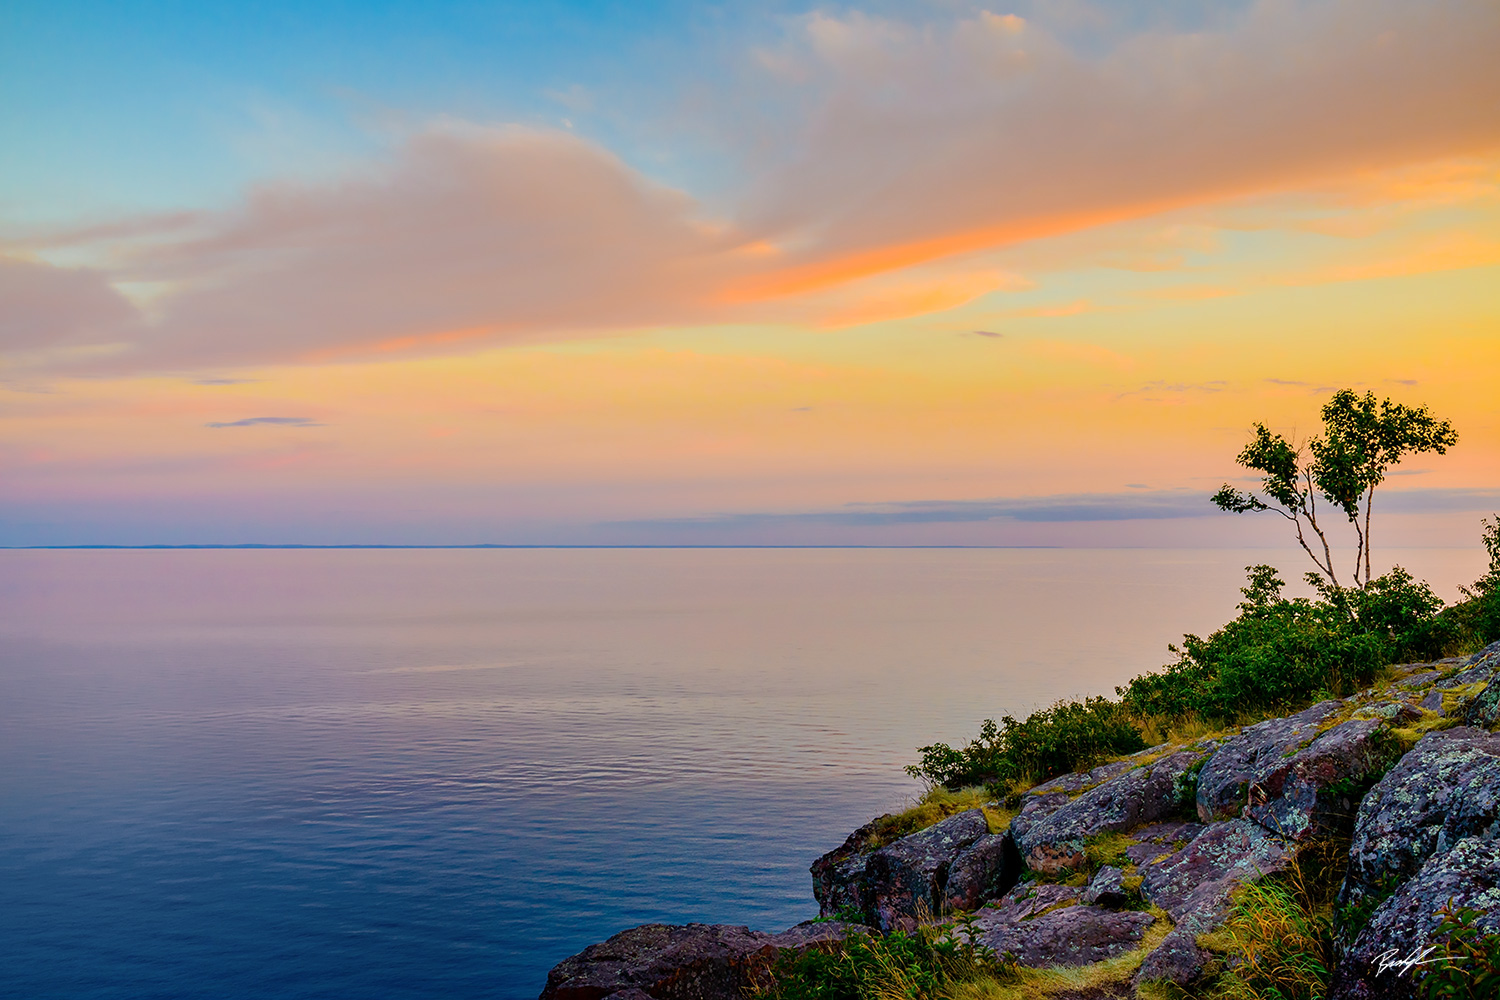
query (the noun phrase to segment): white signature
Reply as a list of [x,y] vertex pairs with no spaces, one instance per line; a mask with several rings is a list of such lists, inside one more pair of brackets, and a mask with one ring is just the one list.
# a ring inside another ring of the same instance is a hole
[[1377,974],[1382,974],[1392,969],[1397,970],[1397,975],[1404,974],[1417,967],[1443,961],[1444,957],[1427,958],[1436,949],[1435,945],[1411,950],[1405,957],[1401,955],[1398,949],[1393,948],[1376,956]]

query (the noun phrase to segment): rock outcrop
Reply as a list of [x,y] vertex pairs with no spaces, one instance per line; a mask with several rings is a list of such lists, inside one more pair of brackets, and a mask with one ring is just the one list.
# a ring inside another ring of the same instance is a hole
[[[1500,934],[1500,735],[1487,731],[1500,721],[1500,642],[1470,658],[1395,668],[1396,679],[1341,701],[1328,701],[1213,742],[1161,747],[1049,781],[1024,793],[1007,830],[994,832],[984,810],[973,809],[879,847],[879,822],[865,825],[812,865],[814,895],[824,917],[855,915],[864,923],[812,922],[775,935],[720,925],[648,925],[623,932],[560,963],[549,977],[543,1000],[715,1000],[736,997],[764,976],[779,949],[827,946],[849,934],[910,930],[919,919],[969,913],[983,944],[1027,967],[1084,966],[1134,953],[1140,957],[1133,982],[1168,981],[1190,989],[1236,958],[1205,949],[1232,912],[1236,889],[1285,871],[1313,838],[1353,830],[1347,875],[1340,891],[1341,948],[1331,1000],[1413,1000],[1423,970],[1387,961],[1428,947],[1446,903],[1482,911],[1481,929]],[[1132,985],[1117,982],[1097,996],[1130,996]]]
[[1439,848],[1441,838],[1450,844],[1463,837],[1493,831],[1497,817],[1495,795],[1500,786],[1500,736],[1466,726],[1426,734],[1364,797],[1356,819],[1348,871],[1339,899],[1344,906],[1356,905],[1368,898],[1382,898],[1398,885],[1413,876]]
[[861,853],[871,839],[858,831],[838,849],[813,863],[814,893],[824,917],[855,913],[883,931],[914,926],[919,917],[959,910],[971,910],[1007,891],[1020,876],[1020,861],[1009,836],[990,834],[988,820],[981,809],[971,809],[875,850]]
[[1202,822],[1239,818],[1251,801],[1251,786],[1263,785],[1288,766],[1289,759],[1309,744],[1318,735],[1321,725],[1336,715],[1340,707],[1337,701],[1325,701],[1286,718],[1273,719],[1251,726],[1225,742],[1199,772],[1196,795],[1197,814]]
[[1120,833],[1176,815],[1183,810],[1183,779],[1207,755],[1205,750],[1193,749],[1174,753],[1126,770],[1070,800],[1018,833],[1013,831],[1021,858],[1030,869],[1048,874],[1083,868],[1087,860],[1085,852],[1087,839],[1106,833]]

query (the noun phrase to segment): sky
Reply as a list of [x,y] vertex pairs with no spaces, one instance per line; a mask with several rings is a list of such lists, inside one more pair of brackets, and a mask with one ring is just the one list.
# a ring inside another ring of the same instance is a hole
[[1500,507],[1500,6],[1490,0],[1268,0],[1261,2],[782,3],[10,2],[0,12],[0,545],[242,543],[1288,545],[1277,518],[1217,514],[1206,499],[1224,481],[1249,485],[1233,460],[1258,420],[1300,442],[1317,431],[1320,403],[1345,386],[1428,407],[1460,431],[1454,450],[1407,460],[1377,496],[1376,545],[1478,546],[1480,518]]

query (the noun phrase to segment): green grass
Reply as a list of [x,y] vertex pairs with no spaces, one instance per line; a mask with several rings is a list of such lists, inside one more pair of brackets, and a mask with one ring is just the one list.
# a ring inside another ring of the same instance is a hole
[[1301,849],[1287,870],[1237,890],[1230,915],[1221,931],[1200,937],[1199,945],[1236,958],[1207,993],[1211,1000],[1320,1000],[1327,995],[1336,956],[1333,903],[1347,863],[1348,840],[1340,838],[1314,842]]

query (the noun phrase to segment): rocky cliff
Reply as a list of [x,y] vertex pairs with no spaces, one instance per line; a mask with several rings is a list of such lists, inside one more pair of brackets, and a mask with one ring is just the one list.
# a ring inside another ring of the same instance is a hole
[[[1115,995],[1127,996],[1143,983],[1166,981],[1190,995],[1237,957],[1212,947],[1240,888],[1283,872],[1312,844],[1340,844],[1340,939],[1332,1000],[1414,999],[1423,968],[1391,963],[1428,945],[1445,904],[1479,910],[1481,931],[1500,933],[1500,734],[1490,732],[1500,720],[1500,642],[1469,658],[1394,668],[1394,680],[1352,696],[1186,745],[1165,745],[1033,787],[1014,802],[964,812],[881,847],[872,842],[874,824],[856,831],[810,867],[821,918],[774,936],[721,925],[647,926],[629,930],[560,963],[549,976],[542,1000],[737,998],[762,981],[779,950],[823,947],[850,933],[885,934],[940,915],[969,914],[987,946],[1028,967],[1082,966],[1133,954],[1139,961]],[[997,829],[1000,809],[1010,820]]]

